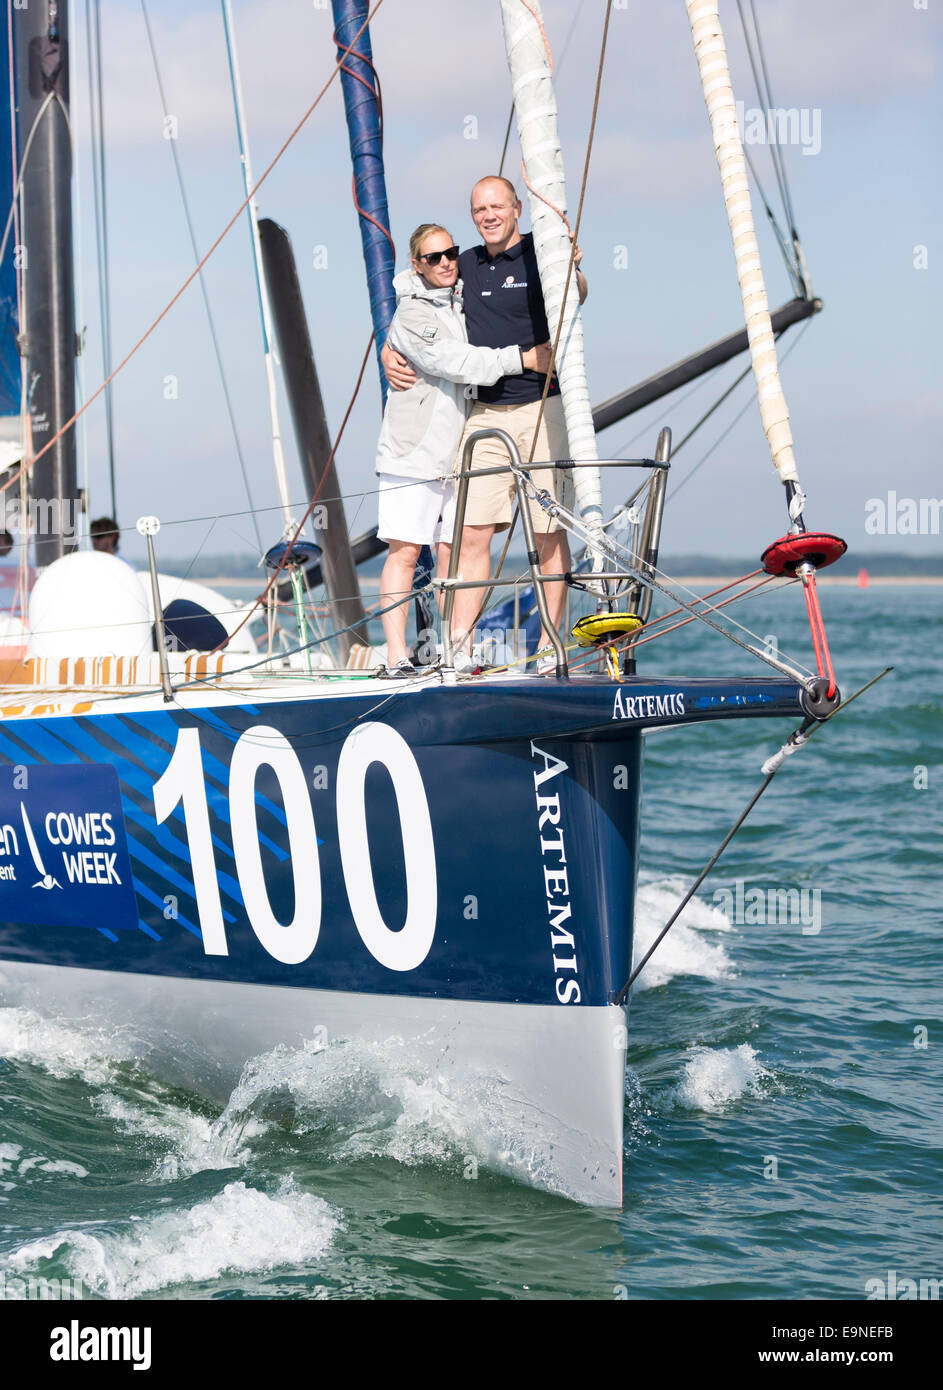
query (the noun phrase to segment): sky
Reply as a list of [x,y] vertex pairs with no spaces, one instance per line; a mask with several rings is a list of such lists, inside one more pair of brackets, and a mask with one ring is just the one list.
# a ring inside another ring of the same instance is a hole
[[[940,0],[755,0],[775,104],[801,113],[799,139],[784,150],[798,230],[822,314],[782,338],[783,377],[810,526],[844,535],[854,555],[942,553],[941,535],[872,534],[892,490],[899,500],[941,498],[941,297],[940,60],[943,43]],[[590,292],[583,314],[590,398],[595,404],[743,325],[740,298],[710,133],[683,0],[614,0],[580,241]],[[414,225],[441,221],[463,247],[477,240],[467,209],[471,185],[498,166],[511,99],[498,0],[384,0],[371,25],[374,59],[383,85],[387,186],[398,270]],[[119,524],[128,529],[144,513],[161,518],[158,555],[259,553],[199,288],[194,282],[114,383]],[[194,268],[139,0],[101,0],[113,359],[123,358]],[[338,430],[371,332],[340,85],[336,80],[257,193],[260,214],[281,223],[292,237],[331,431]],[[756,556],[787,527],[783,491],[772,468],[753,395],[746,382],[676,456],[661,553]],[[219,0],[149,0],[148,10],[201,253],[218,237],[244,197]],[[254,172],[260,175],[330,75],[335,62],[327,0],[232,0]],[[264,546],[280,537],[259,318],[248,225],[241,217],[204,271]],[[605,0],[543,0],[544,26],[552,49],[571,213],[575,208],[585,154],[605,10]],[[86,395],[103,380],[91,176],[84,4],[75,3],[72,24],[76,219]],[[746,364],[743,359],[599,435],[602,457],[649,456],[664,423],[678,441]],[[373,359],[336,458],[353,535],[376,522],[375,449],[382,407]],[[86,458],[93,516],[110,510],[102,401],[83,416],[81,451]],[[735,0],[720,0],[735,91],[749,114],[758,107]],[[754,207],[771,306],[793,297],[779,252],[756,197]],[[280,411],[293,499],[305,504],[290,415],[283,392]],[[750,146],[766,194],[776,194],[767,148]],[[631,488],[607,470],[603,496],[613,508]],[[129,559],[143,557],[143,544],[131,529],[121,545]],[[514,178],[521,160],[513,138],[506,171]]]

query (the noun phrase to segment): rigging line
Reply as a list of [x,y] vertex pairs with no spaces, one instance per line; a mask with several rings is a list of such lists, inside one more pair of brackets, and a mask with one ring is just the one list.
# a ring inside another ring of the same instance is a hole
[[743,150],[746,162],[774,234],[774,238],[783,258],[790,281],[797,295],[802,298],[808,298],[808,291],[801,274],[795,247],[786,236],[779,225],[758,175],[756,167],[747,147],[744,143]]
[[543,415],[551,381],[564,322],[566,301],[574,270],[574,259],[578,243],[591,155],[593,148],[610,20],[613,0],[607,0],[603,32],[597,68],[593,106],[576,217],[570,240],[570,251],[559,316],[549,362],[546,373],[533,437],[529,453],[528,463],[533,461]]
[[[348,66],[343,60],[338,60],[342,71],[365,87],[376,103],[380,149],[382,154],[384,143],[384,114],[380,79],[378,71],[371,60],[364,53],[357,53],[357,57],[370,71],[373,75],[375,85],[373,87],[361,73]],[[380,231],[389,243],[394,259],[396,255],[395,244],[388,228],[366,211],[360,204],[357,197],[356,175],[352,174],[352,194],[354,206],[359,216],[370,223]],[[338,42],[336,28],[332,35],[332,42],[337,48]]]
[[[694,603],[685,602],[663,582],[652,581],[636,575],[652,587],[657,588],[691,614],[744,650],[757,657],[768,665],[804,685],[813,675],[813,671],[796,657],[789,661],[776,659],[767,652],[765,640],[727,613],[723,615],[732,625],[761,645],[758,647],[743,640],[705,616],[705,610],[715,611],[715,606],[696,595],[692,589],[682,583],[680,587],[692,597]],[[698,602],[704,603],[704,609],[695,609],[693,604]],[[663,573],[655,568],[653,573]]]
[[[687,391],[674,403],[672,408],[676,411],[701,389],[718,375],[726,364],[718,363],[693,383]],[[629,439],[623,442],[615,451],[612,456],[618,458],[652,428],[647,422]],[[643,406],[639,413],[656,404],[661,405],[662,397]]]
[[[503,588],[512,585],[525,583],[529,576],[528,572],[520,573],[516,579],[507,579],[500,581],[511,540],[519,515],[519,504],[515,501],[511,522],[494,576],[490,580],[488,590],[470,630],[473,633],[484,616],[496,587]],[[630,499],[619,508],[604,524],[604,530],[609,528],[620,516],[632,506],[645,489],[649,487],[651,480],[649,476],[639,487]],[[586,555],[586,546],[576,559],[572,573],[576,572],[576,567]],[[537,611],[533,607],[530,612]],[[501,599],[501,604],[507,600]]]
[[[578,4],[562,47],[560,55],[556,63],[556,71],[558,75],[562,68],[586,0],[579,0]],[[515,103],[511,102],[499,166],[498,177],[503,177],[503,170],[508,148],[515,107]]]
[[[256,182],[205,254],[197,268],[190,274],[158,316],[113,371],[110,377],[100,385],[84,406],[65,422],[34,457],[22,465],[16,476],[0,487],[0,494],[23,472],[29,472],[35,464],[67,431],[98,397],[152,334],[183,294],[235,224],[259,188],[269,175],[303,127],[326,93],[337,75],[339,69],[336,64],[323,86]],[[348,54],[385,0],[376,0],[363,23],[344,51]]]
[[509,112],[499,167],[498,178],[503,177],[503,172],[510,136],[513,121],[515,106],[512,102]]
[[[200,558],[210,538],[216,527],[217,522],[214,518],[204,534],[195,552],[191,557],[184,573],[178,576],[172,576],[184,581],[188,581],[194,567]],[[192,582],[199,582],[199,577],[198,579]],[[227,600],[229,603],[234,602],[231,600]]]
[[556,65],[556,69],[558,76],[561,69],[577,27],[582,9],[586,0],[579,0],[578,4],[565,39],[558,59]]
[[22,190],[23,180],[32,146],[42,118],[48,108],[53,102],[56,96],[55,92],[50,92],[44,99],[35,116],[26,142],[24,147],[23,160],[14,190],[11,204],[0,245],[0,263],[4,258],[10,231],[13,225],[19,197]]
[[[618,1004],[623,1003],[629,989],[707,875],[717,862],[760,798],[766,790],[782,764],[780,762],[767,776],[718,848],[640,962],[633,970],[628,980],[614,1001]],[[827,722],[894,669],[889,666],[876,675],[822,719],[814,721],[805,736],[805,741],[811,738],[820,726]]]
[[[204,276],[200,271],[199,282],[235,447],[244,483],[259,550],[264,549],[250,486],[247,467],[236,423],[235,414],[221,353],[220,345]],[[169,142],[191,247],[195,261],[199,263],[200,257],[177,148],[177,142],[174,137]],[[170,114],[145,0],[140,2],[165,122]]]
[[[773,107],[771,90],[768,84],[768,77],[764,65],[763,74],[765,82],[761,79],[753,49],[753,41],[750,36],[741,0],[736,0],[745,46],[753,77],[758,99],[766,117],[768,131]],[[787,220],[789,219],[788,203],[783,184],[783,172],[780,167],[778,144],[773,140],[769,141],[770,156]],[[751,8],[758,43],[759,33],[755,8]]]
[[[777,139],[769,139],[770,156],[785,215],[794,242],[790,252],[782,241],[781,248],[791,264],[791,274],[797,278],[803,295],[807,297],[808,292],[805,286],[795,244],[798,240],[783,155]],[[763,78],[761,82],[741,1],[737,0],[744,40],[759,100],[766,113],[767,131],[771,129],[773,100],[768,74],[762,52],[762,45],[755,5],[751,4],[757,47],[761,55]],[[767,202],[754,169],[747,156],[754,179],[765,203]],[[776,223],[767,204],[767,211],[775,228]],[[781,234],[777,226],[777,238]]]
[[[558,518],[569,531],[625,567],[630,577],[666,595],[687,612],[696,616],[701,622],[774,669],[803,685],[814,673],[797,659],[794,665],[778,660],[765,650],[748,643],[707,616],[707,611],[714,611],[713,605],[707,604],[701,609],[696,609],[693,604],[705,602],[691,588],[677,580],[672,581],[691,597],[692,602],[687,602],[666,582],[671,578],[656,566],[645,561],[601,532],[590,535],[588,528],[571,510],[558,503],[545,504],[525,470],[515,470],[525,478],[525,489]],[[746,635],[762,645],[764,640],[726,613],[727,621]]]
[[[9,71],[9,105],[11,148],[11,167],[14,178],[14,185],[10,215],[15,224],[15,244],[19,244],[18,223],[16,212],[20,181],[17,162],[15,78],[14,61],[13,16],[13,0],[7,0],[7,40]],[[23,275],[21,266],[16,268],[17,314],[17,327],[22,328],[23,306]],[[8,231],[4,231],[3,243],[5,248]],[[21,379],[23,374],[21,361]]]
[[[751,394],[750,398],[719,437],[709,448],[699,461],[668,495],[668,499],[673,498],[715,451],[731,432],[755,402],[755,398]],[[801,340],[811,321],[806,319],[799,332],[781,356],[780,363],[782,365]],[[734,385],[744,378],[745,372]],[[691,431],[686,438],[690,438]]]
[[[111,337],[110,282],[107,224],[106,174],[104,148],[104,118],[100,16],[100,0],[86,0],[86,21],[90,118],[92,137],[92,159],[101,342],[103,370],[107,378],[111,370]],[[112,517],[117,515],[115,457],[112,389],[105,390],[105,420]]]
[[[675,623],[640,637],[635,641],[629,640],[626,644],[626,649],[631,648],[634,655],[634,649],[680,628],[695,620],[693,616],[689,616]],[[781,576],[766,575],[756,583],[713,606],[716,612],[738,600],[746,597],[758,589],[767,587]],[[662,622],[671,614],[665,614],[654,622]],[[788,587],[794,581],[787,581],[781,588]],[[734,583],[742,583],[741,579]]]
[[[703,595],[703,599],[710,599],[761,574],[763,570],[757,569],[734,579]],[[664,622],[669,618],[673,617],[683,610],[679,608],[675,608],[666,612],[651,620],[644,629],[646,633],[653,627]]]
[[[102,296],[103,366],[106,375],[110,372],[112,360],[112,324],[110,300],[110,265],[108,227],[103,90],[103,76],[100,11],[100,0],[94,0],[97,91],[99,134],[97,155],[100,166],[102,255],[103,277],[99,283]],[[114,430],[113,389],[110,385],[105,395],[106,428],[112,517],[117,516],[116,474]],[[95,152],[93,145],[93,164]]]
[[[248,621],[264,601],[275,585],[291,552],[316,504],[327,477],[359,393],[370,352],[376,336],[371,332],[353,392],[329,455],[325,463],[321,479],[277,566],[264,589],[241,622],[228,637],[213,650],[215,652],[226,646]],[[359,625],[361,618],[340,631],[347,631]]]
[[[784,206],[792,237],[797,237],[793,208],[784,155],[778,141],[774,146],[781,170],[782,176]],[[758,52],[766,86],[769,108],[776,110],[766,61],[764,47],[754,0],[750,0]]]
[[[475,629],[486,614],[485,610],[496,587],[504,588],[510,585],[525,584],[529,579],[529,571],[519,573],[516,579],[506,579],[501,582],[501,576],[508,551],[512,533],[519,515],[519,504],[515,502],[514,512],[496,572],[490,582],[490,586],[471,631]],[[604,531],[612,526],[638,499],[645,490],[650,487],[650,476],[638,487],[633,495],[624,503],[617,510],[603,525]],[[586,546],[575,559],[570,574],[578,572],[578,567],[583,561],[587,552]],[[529,610],[529,614],[536,612],[536,604]]]
[[[21,182],[18,165],[13,26],[13,2],[8,0],[7,9],[7,38],[9,69],[9,108],[11,147],[11,169],[14,180],[10,216],[14,231],[14,245],[21,245],[20,228],[21,213],[19,207]],[[28,546],[21,543],[17,563],[16,587],[10,612],[27,616],[29,564]],[[21,355],[19,376],[20,398],[19,425],[19,440],[22,458],[26,458],[32,425],[27,412],[27,384],[25,362]],[[18,332],[22,332],[24,325],[25,299],[24,271],[22,266],[17,266],[14,259],[16,294],[16,323]],[[25,477],[20,483],[19,498],[21,514],[25,513],[28,502]],[[9,222],[4,235],[4,248],[9,231]]]
[[683,437],[672,451],[672,459],[680,450],[734,392],[737,388],[750,374],[752,370],[752,364],[748,364],[717,399]]
[[[82,231],[83,217],[81,196],[82,184],[80,173],[80,161],[77,156],[77,144],[70,126],[70,141],[73,157],[72,163],[75,189],[75,214],[73,223],[76,242],[75,259],[78,270],[74,277],[76,302],[77,332],[76,379],[79,405],[84,402],[87,386],[86,364],[85,360],[86,332],[83,267],[84,263],[84,252]],[[80,491],[86,501],[85,512],[86,522],[88,517],[88,499],[90,495],[89,474],[89,457],[87,423],[83,416],[81,429],[78,433],[77,447],[80,475]],[[76,0],[69,0],[69,32],[77,32],[75,21]]]
[[[514,509],[497,567],[471,626],[466,632],[459,634],[457,641],[461,642],[471,634],[473,644],[473,635],[484,615],[496,587],[505,587],[499,583],[512,537],[519,517],[519,503],[515,501]],[[505,581],[506,584],[514,581]]]
[[[254,198],[250,197],[247,209],[263,344],[263,361],[266,386],[271,442],[276,485],[282,508],[283,536],[295,523],[289,506],[287,474],[279,411],[275,365],[277,355],[272,342],[272,320],[268,287],[262,255],[258,208]],[[251,163],[237,48],[230,0],[220,0],[244,192],[248,195],[252,181]]]
[[878,673],[866,683],[820,720],[810,730],[807,736],[807,740],[812,738],[816,731],[855,700],[887,675],[893,672],[895,667],[889,666]]
[[[354,629],[362,623],[363,619],[359,619],[339,629],[335,629],[321,637],[312,638],[305,644],[286,649],[277,655],[282,658],[297,654]],[[397,599],[394,603],[381,608],[371,608],[367,615],[370,621],[380,618],[386,613],[400,607],[411,599],[422,593],[422,589],[416,588],[403,598]],[[266,655],[253,662],[225,673],[226,677],[242,674],[247,671],[253,671],[270,663],[272,658]],[[219,675],[196,678],[187,684],[205,684],[220,679]],[[206,655],[216,654],[212,652]]]
[[[594,644],[594,648],[586,652],[585,660],[571,662],[572,669],[579,669],[589,663],[600,653],[612,649],[620,656],[634,656],[638,647],[680,628],[694,621],[694,616],[689,616],[656,632],[649,632],[647,636],[619,636],[598,644]],[[766,576],[758,583],[729,596],[716,605],[716,611],[725,608],[761,588],[768,586],[780,576]],[[790,580],[779,588],[790,587]],[[743,580],[739,579],[732,582],[739,585]],[[711,593],[723,592],[722,588]],[[664,618],[653,620],[660,623]]]
[[[174,526],[184,526],[210,520],[227,520],[249,515],[248,511],[236,511],[195,516],[188,516],[161,522],[162,530]],[[337,495],[327,498],[322,497],[321,501],[350,501],[355,498],[363,499],[378,495],[379,489],[371,489],[361,492],[351,492],[345,495]],[[279,505],[258,508],[259,514],[280,510]],[[136,534],[136,527],[117,527],[121,533]],[[401,486],[421,486],[425,480],[418,480]],[[292,505],[307,505],[307,499],[302,498]],[[238,539],[244,539],[240,533],[236,532]]]
[[623,1004],[631,986],[694,895],[697,889],[708,875],[774,778],[778,767],[768,774],[721,843],[717,850],[704,867],[642,959],[632,972],[614,1002],[618,1004]]

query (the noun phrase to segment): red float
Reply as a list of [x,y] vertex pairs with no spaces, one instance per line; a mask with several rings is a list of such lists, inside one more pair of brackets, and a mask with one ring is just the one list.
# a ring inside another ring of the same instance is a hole
[[821,569],[839,559],[847,551],[847,545],[840,537],[826,533],[802,532],[796,534],[783,536],[766,548],[762,555],[762,562],[765,572],[771,575],[793,574],[801,564],[808,563],[816,569]]

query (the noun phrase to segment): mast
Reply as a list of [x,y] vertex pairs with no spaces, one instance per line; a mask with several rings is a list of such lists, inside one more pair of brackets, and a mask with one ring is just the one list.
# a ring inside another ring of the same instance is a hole
[[[0,91],[0,202],[5,223],[10,212],[6,230],[6,239],[0,259],[0,472],[20,459],[21,362],[17,341],[19,331],[19,313],[17,299],[17,279],[14,247],[18,240],[13,225],[14,198],[16,182],[14,87],[12,68],[13,53],[12,46],[9,51],[10,69]],[[3,48],[7,49],[7,38],[4,34]]]
[[[379,81],[373,64],[369,28],[365,27],[349,52],[342,59],[341,78],[354,176],[354,198],[358,213],[382,392],[385,401],[387,386],[380,355],[396,306],[396,300],[392,285],[394,264],[382,151],[382,117],[379,96]],[[339,56],[365,23],[369,10],[368,0],[332,0],[335,29],[334,37]]]
[[[272,348],[271,315],[260,246],[258,209],[255,199],[251,198],[246,209],[250,225],[262,330],[265,367],[274,467],[285,536],[295,527],[291,509],[278,409],[274,359]],[[222,0],[222,9],[245,193],[247,198],[254,185],[249,153],[237,52],[229,0]]]
[[[571,246],[566,223],[566,188],[550,62],[539,0],[501,0],[507,55],[511,76],[515,115],[528,186],[529,210],[550,335],[553,342],[561,316],[563,321],[556,364],[564,407],[571,458],[594,461],[598,455],[586,377],[577,283],[574,274],[566,285]],[[575,494],[581,517],[591,527],[601,526],[603,513],[599,469],[583,468],[574,470]]]
[[337,475],[331,455],[331,444],[291,242],[285,230],[267,218],[259,222],[260,243],[266,281],[270,289],[283,373],[292,414],[298,451],[309,493],[324,508],[325,525],[312,528],[321,552],[321,570],[337,628],[354,628],[339,632],[337,640],[341,665],[345,665],[353,642],[369,645],[365,615]]
[[[33,454],[75,414],[75,334],[71,191],[72,158],[70,149],[67,8],[56,0],[36,0],[26,8],[13,9],[18,119],[18,153],[22,183],[21,263],[23,268],[24,302],[20,343],[28,382],[27,407],[31,420]],[[36,505],[35,555],[37,566],[45,566],[76,546],[77,495],[75,433],[69,429],[31,470],[30,491]]]

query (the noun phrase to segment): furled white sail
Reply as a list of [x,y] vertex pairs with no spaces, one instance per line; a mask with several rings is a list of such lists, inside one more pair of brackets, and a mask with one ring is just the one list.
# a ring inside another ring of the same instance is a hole
[[[566,187],[549,57],[543,34],[540,0],[501,0],[507,54],[511,76],[517,128],[527,176],[529,209],[551,340],[553,342],[562,312],[563,323],[557,357],[557,367],[565,413],[571,458],[594,461],[598,456],[586,378],[576,275],[572,274],[564,297],[571,246],[567,228],[559,213],[566,213]],[[574,469],[577,508],[586,523],[594,528],[602,524],[602,500],[598,468]]]
[[798,482],[788,410],[781,384],[775,343],[753,218],[747,168],[741,140],[717,0],[685,0],[723,187],[724,199],[733,242],[738,277],[762,422],[774,464],[783,483]]

